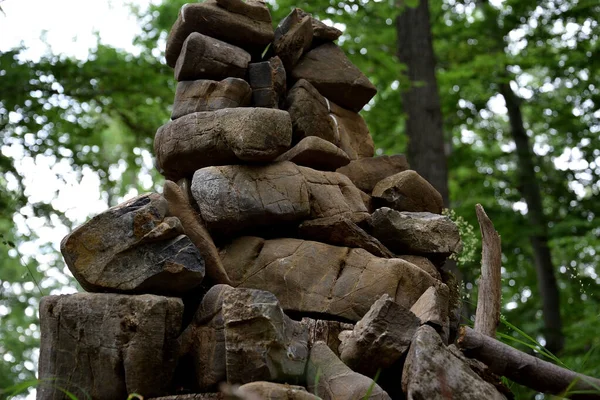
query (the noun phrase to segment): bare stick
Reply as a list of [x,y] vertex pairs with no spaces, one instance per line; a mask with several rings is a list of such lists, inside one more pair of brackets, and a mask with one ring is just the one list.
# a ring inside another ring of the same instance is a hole
[[501,239],[492,222],[488,217],[481,205],[477,204],[475,207],[482,237],[482,254],[481,277],[479,281],[479,286],[478,299],[474,329],[478,332],[491,337],[495,337],[497,327],[499,322],[501,302]]
[[[509,378],[513,381],[541,392],[560,395],[568,390],[567,396],[573,399],[600,399],[600,379],[595,378],[576,373],[522,352],[501,342],[477,332],[467,326],[461,326],[457,344],[468,357],[476,359],[486,364],[493,373]],[[573,393],[583,391],[590,392],[577,394]]]

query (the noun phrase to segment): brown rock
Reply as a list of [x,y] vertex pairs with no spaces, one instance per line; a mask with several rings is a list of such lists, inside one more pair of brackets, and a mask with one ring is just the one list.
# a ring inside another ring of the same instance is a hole
[[306,51],[310,49],[313,38],[313,30],[312,17],[302,12],[302,10],[295,8],[279,24],[275,31],[273,44],[275,53],[281,58],[286,70],[291,71],[298,61]]
[[421,323],[419,319],[409,310],[394,302],[388,294],[384,294],[372,305],[369,311],[355,326],[352,331],[346,331],[341,334],[340,357],[343,362],[355,371],[368,376],[374,376],[379,369],[385,369],[390,367],[399,360],[408,350],[412,337]]
[[324,400],[342,399],[355,400],[371,399],[386,400],[390,398],[386,392],[370,378],[353,371],[342,362],[329,348],[324,342],[318,342],[311,348],[306,378],[309,391],[315,394]]
[[252,88],[252,102],[254,107],[280,108],[280,104],[285,97],[286,89],[286,73],[283,65],[279,57],[273,57],[268,61],[250,64],[248,71],[250,85]]
[[352,161],[346,166],[340,168],[336,171],[349,177],[352,182],[360,189],[370,195],[377,183],[391,175],[407,170],[409,166],[405,156],[403,155],[395,155],[391,156],[380,156],[372,158],[362,158]]
[[231,383],[247,383],[259,380],[266,380],[280,382],[298,383],[303,381],[306,364],[308,357],[308,333],[306,328],[298,322],[292,320],[284,314],[277,299],[273,294],[266,291],[253,289],[232,289],[224,292],[222,310],[225,329],[227,380]]
[[303,222],[299,227],[298,231],[300,238],[322,242],[335,245],[365,249],[372,254],[379,257],[388,258],[393,258],[394,256],[384,245],[361,228],[349,218],[342,215],[336,215],[336,216],[312,220]]
[[77,293],[72,295],[43,297],[40,304],[40,319],[41,339],[39,373],[38,399],[65,399],[64,389],[79,398],[108,399],[125,399],[130,392],[150,397],[168,394],[175,369],[177,347],[176,338],[180,331],[183,305],[180,299],[148,295],[133,296],[129,295]]
[[428,182],[417,173],[411,170],[407,170],[388,177],[377,183],[373,190],[372,195],[374,201],[377,207],[388,207],[398,211],[421,212],[428,212],[437,214],[441,214],[444,206],[442,197],[438,191]]
[[304,387],[263,381],[256,382],[248,383],[239,387],[237,393],[240,398],[246,400],[318,400],[319,398],[312,394],[308,393]]
[[193,394],[185,394],[168,396],[160,397],[155,397],[148,400],[224,400],[225,396],[221,393],[197,393]]
[[401,255],[397,257],[407,261],[413,264],[422,269],[428,273],[433,277],[438,280],[443,281],[440,273],[432,262],[428,258],[420,256],[410,255]]
[[336,169],[349,163],[350,159],[345,152],[333,144],[316,136],[310,136],[303,139],[297,144],[285,153],[278,157],[275,161],[291,161],[298,165],[300,165],[323,171],[335,171]]
[[430,287],[419,299],[411,308],[411,311],[418,317],[422,324],[430,324],[437,328],[441,331],[448,328],[448,317],[449,291],[447,285],[439,285],[434,287]]
[[[242,48],[252,54],[260,55],[266,46],[273,41],[273,30],[268,9],[264,3],[253,1],[249,3],[253,10],[248,14],[247,9],[240,13],[236,11],[232,12],[220,6],[216,0],[205,0],[204,2],[185,4],[181,9],[177,19],[168,36],[165,53],[168,66],[174,67],[182,49],[183,43],[192,32],[197,32]],[[235,2],[238,8],[247,6],[241,6],[242,1],[229,1],[229,10]],[[257,11],[260,7],[264,11]],[[225,4],[221,0],[221,5]]]
[[269,10],[264,1],[258,0],[217,0],[218,5],[233,13],[252,18],[253,20],[271,23],[271,16]]
[[332,102],[329,103],[331,112],[330,117],[335,120],[336,129],[339,131],[340,143],[340,148],[347,152],[352,160],[366,157],[373,157],[374,153],[374,143],[365,121],[360,114],[347,110],[339,106]]
[[336,321],[315,319],[304,317],[300,321],[302,325],[306,326],[308,333],[308,344],[310,349],[314,343],[321,341],[327,344],[327,345],[339,358],[339,349],[340,341],[339,336],[341,332],[355,328],[353,324]]
[[409,309],[429,287],[442,284],[419,268],[401,259],[385,259],[376,257],[362,249],[355,249],[333,246],[317,242],[294,239],[280,239],[266,240],[255,237],[241,237],[221,249],[221,258],[229,277],[237,287],[255,288],[270,291],[277,297],[286,312],[317,313],[331,316],[334,319],[344,318],[350,321],[358,321],[369,309],[374,301],[385,293],[393,296],[395,301]]
[[154,148],[157,159],[157,168],[169,179],[174,181],[192,174],[197,170],[206,166],[233,164],[241,161],[258,162],[271,161],[290,148],[291,139],[291,125],[288,112],[264,108],[234,108],[189,114],[168,123],[160,128],[155,137]]
[[232,108],[250,106],[252,91],[249,84],[245,80],[237,78],[227,78],[221,81],[204,80],[188,81],[179,82],[177,86],[171,119],[174,120],[185,115],[196,112],[207,111],[213,111],[226,108]]
[[200,254],[188,237],[182,235],[183,228],[179,220],[173,217],[166,217],[167,201],[160,195],[152,193],[139,196],[103,212],[77,228],[61,241],[61,251],[67,265],[75,277],[85,290],[95,292],[108,291],[126,293],[147,293],[180,295],[199,285],[204,277],[204,261]]
[[442,392],[446,398],[471,400],[480,399],[492,399],[497,400],[506,399],[492,385],[484,381],[475,374],[464,361],[454,355],[442,342],[437,332],[431,326],[423,325],[418,330],[412,342],[404,367],[402,375],[402,386],[408,400],[440,398]]
[[292,76],[295,80],[306,79],[324,96],[343,107],[356,112],[360,111],[367,102],[378,92],[374,86],[359,69],[350,62],[342,50],[333,43],[326,43],[305,54],[292,71]]
[[188,37],[183,44],[181,52],[174,69],[175,79],[179,81],[202,79],[212,79],[217,80],[224,79],[228,77],[244,78],[251,58],[250,54],[240,48],[197,32],[193,32]]
[[315,18],[310,14],[300,9],[297,9],[300,16],[303,17],[306,15],[310,16],[313,29],[313,36],[312,47],[316,47],[327,42],[331,42],[336,40],[342,35],[342,31],[334,27],[329,26]]

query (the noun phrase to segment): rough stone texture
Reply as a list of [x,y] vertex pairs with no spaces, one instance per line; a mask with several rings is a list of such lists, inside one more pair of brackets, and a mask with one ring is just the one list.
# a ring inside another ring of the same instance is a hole
[[40,320],[41,338],[39,376],[42,384],[38,386],[37,400],[64,399],[66,395],[58,387],[67,390],[79,398],[108,399],[125,399],[129,393],[138,393],[147,396],[159,396],[167,393],[174,374],[177,348],[176,338],[180,331],[183,308],[182,300],[151,295],[129,295],[80,293],[72,295],[43,297],[40,304]]
[[416,303],[411,307],[411,311],[417,316],[422,324],[429,324],[440,329],[440,331],[448,329],[448,315],[449,293],[448,287],[445,285],[439,285],[441,286],[431,287],[425,291]]
[[61,251],[67,265],[75,277],[85,290],[93,292],[109,291],[127,293],[182,294],[200,284],[204,276],[204,261],[196,248],[188,237],[181,235],[183,229],[179,220],[173,217],[165,217],[167,210],[167,201],[160,195],[152,193],[142,195],[107,210],[77,228],[64,238],[61,243]]
[[278,157],[275,161],[291,161],[298,165],[300,165],[323,171],[335,171],[336,169],[349,163],[350,159],[345,152],[333,144],[316,136],[310,136],[303,139],[297,144],[285,153]]
[[367,126],[363,118],[358,114],[344,109],[336,105],[321,95],[317,89],[306,80],[301,79],[291,88],[286,101],[286,108],[291,116],[293,128],[293,141],[298,142],[306,137],[317,136],[338,146],[352,159],[363,157],[372,157],[374,153],[374,145]]
[[[265,3],[254,1],[249,2],[254,11],[247,13],[247,8],[239,12],[232,12],[220,6],[218,0],[206,0],[201,3],[184,4],[181,9],[177,19],[170,32],[167,41],[165,55],[168,65],[174,67],[182,49],[183,43],[192,32],[197,32],[242,48],[252,54],[260,55],[266,46],[273,41],[274,33],[271,23],[270,13]],[[232,10],[234,2],[239,7],[244,7],[241,0],[226,1],[233,5],[228,8]],[[223,1],[219,2],[223,5]]]
[[332,43],[326,43],[306,53],[291,72],[294,80],[305,79],[311,83],[321,94],[342,107],[358,112],[373,98],[377,91],[375,87],[359,69],[351,63],[342,50],[336,45]]
[[310,49],[313,39],[313,30],[312,17],[301,10],[296,8],[291,11],[279,24],[274,33],[274,40],[273,44],[275,53],[280,57],[287,71],[291,71],[298,61],[306,51]]
[[384,294],[372,305],[369,311],[361,320],[357,322],[353,330],[342,332],[340,336],[341,343],[340,348],[340,357],[343,362],[355,371],[368,376],[374,376],[378,369],[385,369],[390,367],[402,357],[408,350],[412,337],[421,323],[419,319],[408,309],[394,302],[388,294]]
[[402,386],[408,400],[429,399],[444,397],[454,399],[492,399],[496,400],[505,399],[493,386],[480,378],[459,358],[454,355],[442,342],[437,332],[431,326],[423,325],[418,330],[412,342],[404,368],[402,376]]
[[240,48],[197,32],[193,32],[188,37],[183,44],[180,56],[177,60],[174,70],[175,80],[180,81],[202,79],[212,79],[217,80],[224,79],[228,77],[243,78],[246,74],[251,57],[249,53]]
[[297,166],[289,161],[263,166],[228,166],[204,168],[195,172],[192,184],[193,195],[198,205],[203,219],[212,233],[222,235],[246,229],[290,223],[297,223],[303,220],[343,214],[358,218],[368,216],[357,189],[343,175],[331,172],[323,172]]
[[248,73],[249,82],[252,89],[252,102],[255,107],[280,108],[280,103],[282,103],[286,93],[286,72],[282,63],[279,57],[273,57],[268,61],[249,64]]
[[394,155],[392,156],[381,156],[370,158],[362,158],[352,161],[346,166],[340,168],[336,171],[349,177],[354,184],[360,189],[370,195],[378,182],[392,175],[409,169],[409,165],[404,155]]
[[[324,400],[343,399],[351,400],[374,399],[382,400],[390,398],[386,392],[370,378],[355,372],[345,365],[324,342],[316,342],[311,349],[306,378],[308,390],[312,393],[314,393]],[[370,396],[366,396],[370,391]]]
[[225,325],[227,380],[231,383],[246,383],[263,380],[293,383],[301,383],[304,379],[304,373],[308,356],[308,330],[298,322],[292,320],[284,314],[277,299],[273,294],[266,291],[253,289],[235,289],[226,291],[223,298],[223,317]]
[[365,249],[372,254],[379,257],[388,258],[393,258],[394,256],[381,242],[370,235],[349,218],[341,215],[336,216],[307,221],[303,222],[299,227],[298,231],[300,238],[322,242],[335,245]]
[[218,5],[233,13],[247,16],[257,21],[267,22],[271,23],[271,16],[268,7],[265,6],[265,2],[261,0],[216,0]]
[[374,188],[372,194],[373,200],[377,207],[388,207],[398,211],[421,212],[428,212],[436,214],[441,214],[444,206],[443,199],[440,193],[428,182],[416,172],[411,170],[407,170],[388,177],[378,182]]
[[261,381],[258,381],[241,385],[237,391],[238,396],[245,400],[318,400],[318,397],[306,391],[305,387]]
[[440,273],[435,266],[430,260],[425,257],[412,255],[401,255],[397,257],[407,261],[413,264],[422,269],[438,280],[443,281]]
[[237,78],[227,78],[220,81],[206,80],[184,81],[178,83],[175,96],[171,118],[174,120],[188,114],[205,111],[215,111],[220,109],[250,106],[252,91],[249,84],[245,80]]
[[193,174],[196,170],[208,166],[234,164],[241,161],[256,162],[264,162],[271,161],[290,148],[292,131],[289,114],[285,111],[263,108],[235,108],[189,114],[168,123],[160,128],[155,137],[154,148],[157,159],[157,168],[168,178],[175,181],[183,177]]
[[424,212],[399,212],[386,207],[376,210],[372,215],[373,235],[380,240],[391,250],[397,254],[435,255],[444,256],[459,252],[462,245],[457,227],[448,217]]
[[342,35],[342,31],[341,31],[334,27],[329,26],[315,18],[310,14],[300,9],[297,9],[300,16],[302,18],[306,15],[310,16],[313,29],[313,36],[312,47],[316,47],[327,42],[332,42],[338,39]]
[[300,323],[308,328],[308,339],[309,349],[313,346],[314,343],[321,341],[327,344],[327,345],[339,358],[339,346],[341,342],[339,338],[340,333],[344,331],[351,330],[355,327],[353,324],[336,321],[315,319],[303,317]]
[[327,319],[337,319],[342,318],[352,321],[358,321],[369,309],[375,300],[385,293],[391,295],[397,303],[409,309],[430,286],[443,285],[421,269],[401,259],[385,259],[376,257],[362,249],[353,249],[297,239],[280,239],[266,240],[256,237],[240,237],[222,249],[220,253],[227,273],[235,286],[268,290],[276,296],[286,312],[318,313],[328,315]]
[[147,400],[224,400],[225,396],[221,393],[197,393],[193,394],[185,394],[168,396],[160,397],[156,397]]

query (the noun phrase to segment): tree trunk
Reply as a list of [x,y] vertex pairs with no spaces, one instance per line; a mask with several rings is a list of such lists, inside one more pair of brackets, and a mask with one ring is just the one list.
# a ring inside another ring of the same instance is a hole
[[535,172],[533,157],[534,157],[523,122],[519,99],[510,87],[509,82],[500,83],[500,91],[505,100],[511,128],[511,133],[516,146],[519,175],[519,186],[528,208],[527,216],[533,233],[530,238],[533,250],[539,290],[542,299],[546,341],[546,348],[554,353],[560,351],[564,344],[564,337],[562,333],[562,324],[560,312],[559,292],[548,244],[547,223],[543,210],[541,194]]
[[411,167],[434,186],[443,197],[445,206],[449,206],[447,161],[445,152],[441,106],[435,72],[435,60],[433,51],[428,4],[428,0],[421,0],[417,8],[412,8],[404,6],[396,20],[399,60],[407,66],[407,76],[410,81],[410,88],[402,92],[403,106],[407,116],[406,127],[408,138],[408,157]]

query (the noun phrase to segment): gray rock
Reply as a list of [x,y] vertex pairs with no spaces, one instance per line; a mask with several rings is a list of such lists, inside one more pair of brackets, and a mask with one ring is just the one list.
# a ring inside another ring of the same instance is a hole
[[252,100],[253,106],[258,107],[274,108],[279,109],[282,102],[285,97],[287,87],[286,84],[286,72],[282,63],[279,57],[274,57],[267,61],[249,64],[248,74],[250,85],[252,88]]
[[415,304],[411,307],[411,311],[417,316],[422,324],[427,324],[432,325],[440,331],[447,331],[449,322],[448,317],[449,293],[448,287],[446,285],[431,287],[426,291],[423,294]]
[[341,342],[338,335],[344,331],[351,330],[354,328],[354,324],[330,320],[312,319],[304,316],[300,322],[308,329],[308,340],[309,348],[313,347],[313,344],[320,341],[326,343],[329,348],[339,357],[339,347]]
[[459,252],[462,246],[458,229],[448,217],[425,212],[399,212],[386,207],[376,210],[372,215],[373,235],[383,243],[391,250],[397,254],[407,254],[439,256],[446,257],[454,253]]
[[381,156],[370,158],[366,157],[351,161],[348,165],[340,168],[336,171],[349,177],[352,182],[360,189],[366,193],[371,194],[376,184],[387,177],[409,169],[409,165],[404,155],[395,155],[391,156]]
[[206,80],[184,81],[178,83],[175,96],[171,118],[174,120],[188,114],[204,111],[215,111],[220,109],[250,106],[252,91],[249,84],[245,80],[237,78],[227,78],[220,81]]
[[324,400],[343,399],[353,400],[374,399],[382,400],[390,398],[386,392],[370,378],[355,372],[345,365],[324,342],[317,342],[313,346],[310,352],[310,358],[308,364],[306,377],[308,390]]
[[328,171],[334,171],[338,168],[349,163],[351,158],[342,150],[333,144],[316,136],[310,136],[303,139],[297,144],[285,153],[279,156],[275,161],[291,161],[298,165],[309,167],[317,170]]
[[40,320],[41,338],[39,376],[41,383],[38,387],[37,399],[64,399],[65,395],[61,388],[80,398],[90,398],[103,400],[125,399],[130,392],[150,397],[168,394],[173,377],[176,363],[177,345],[176,339],[180,331],[183,305],[180,299],[148,295],[133,296],[129,295],[77,293],[73,295],[44,297],[40,304]]
[[223,298],[223,316],[225,327],[227,378],[229,383],[247,383],[259,380],[266,380],[279,382],[300,383],[304,381],[304,373],[308,356],[308,330],[298,322],[292,320],[284,314],[276,297],[267,291],[251,289],[235,289],[226,291]]
[[208,166],[234,164],[241,161],[254,162],[270,162],[290,148],[292,131],[289,114],[285,111],[263,108],[233,108],[207,112],[200,112],[187,115],[170,122],[160,128],[156,135],[154,145],[158,169],[169,179],[175,181],[192,174],[197,170]]
[[139,196],[103,212],[77,228],[61,241],[61,251],[70,270],[85,290],[95,292],[147,293],[180,295],[199,285],[204,277],[204,261],[199,252],[187,236],[181,235],[183,229],[179,220],[174,217],[165,217],[167,210],[167,202],[162,196],[152,193]]
[[306,391],[305,387],[262,381],[248,383],[239,387],[236,394],[243,400],[318,400],[318,397]]
[[378,182],[374,188],[371,194],[376,207],[388,207],[398,211],[419,212],[428,212],[437,214],[441,214],[444,206],[443,199],[440,193],[428,182],[416,172],[411,170],[407,170],[388,177]]
[[433,263],[429,259],[425,257],[412,255],[401,255],[397,257],[407,261],[413,264],[427,272],[433,277],[438,280],[443,281],[440,273]]
[[442,342],[437,332],[431,326],[423,325],[417,331],[411,345],[402,375],[402,385],[408,400],[445,398],[458,398],[467,400],[492,399],[497,400],[506,399],[492,385],[484,381],[472,371],[466,363],[452,353]]

